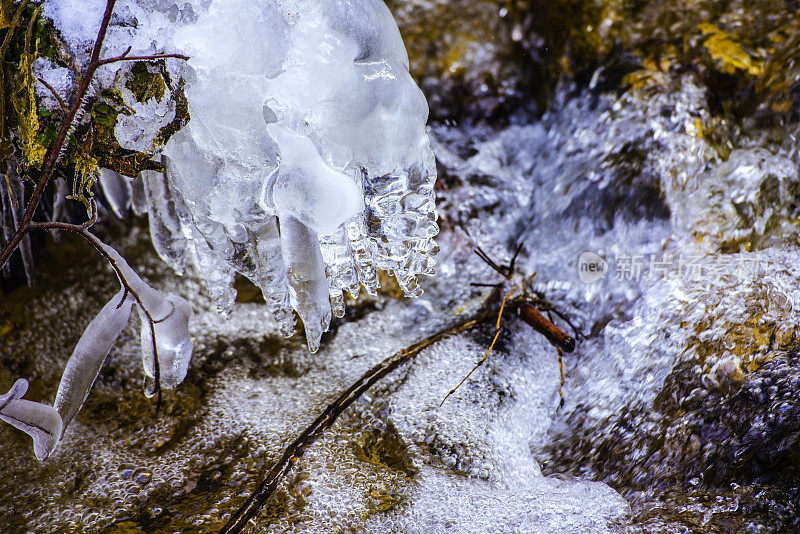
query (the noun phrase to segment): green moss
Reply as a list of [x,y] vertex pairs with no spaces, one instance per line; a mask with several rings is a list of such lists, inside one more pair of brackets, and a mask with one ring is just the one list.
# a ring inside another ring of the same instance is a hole
[[157,66],[153,65],[152,66],[145,62],[136,62],[132,67],[125,85],[134,95],[137,101],[143,103],[153,98],[160,102],[163,98],[167,90],[167,86],[162,75]]
[[173,92],[173,98],[176,104],[175,118],[169,123],[160,129],[154,141],[154,145],[162,146],[178,131],[189,121],[188,101],[185,96],[184,89],[185,82],[181,79],[178,83],[177,89]]
[[120,114],[130,114],[120,96],[109,89],[101,93],[91,108],[91,116],[92,122],[90,132],[92,142],[89,148],[91,156],[96,160],[99,166],[108,168],[127,176],[134,176],[143,169],[161,170],[161,164],[151,161],[151,154],[132,151],[120,147],[114,134],[114,129]]
[[[37,58],[44,57],[59,65],[68,66],[65,48],[51,21],[38,17],[39,6],[31,3],[24,8],[15,27],[11,27],[12,15],[16,13],[13,4],[4,0],[3,9],[0,18],[0,44],[8,38],[0,71],[0,160],[11,158],[22,159],[30,167],[41,167],[47,150],[55,141],[63,119],[63,113],[49,110],[37,101],[35,90],[36,81],[32,74],[31,65]],[[86,104],[91,123],[77,127],[67,141],[68,152],[59,162],[57,172],[68,176],[77,175],[79,180],[73,186],[73,197],[87,205],[98,167],[106,167],[128,176],[135,176],[139,171],[147,169],[161,170],[161,165],[150,160],[153,154],[136,152],[120,147],[113,133],[120,113],[130,114],[121,97],[112,90],[106,90]],[[161,100],[169,95],[169,81],[162,64],[137,63],[131,65],[126,85],[138,100],[143,102],[152,98]],[[188,105],[180,85],[175,97],[178,111],[176,119],[159,131],[154,148],[163,144],[188,121]]]

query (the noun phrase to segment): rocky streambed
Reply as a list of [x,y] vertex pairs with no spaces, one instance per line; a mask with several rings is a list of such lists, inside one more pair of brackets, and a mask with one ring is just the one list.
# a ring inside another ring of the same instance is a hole
[[[522,242],[514,281],[553,304],[579,331],[576,351],[564,355],[564,385],[561,392],[557,350],[521,320],[509,316],[488,358],[446,402],[439,404],[487,351],[496,333],[492,323],[441,341],[384,379],[356,403],[306,454],[250,528],[254,532],[793,532],[799,528],[797,400],[800,372],[796,335],[800,294],[797,227],[800,193],[797,144],[796,5],[738,2],[595,3],[449,2],[391,2],[411,54],[412,69],[432,104],[431,136],[438,164],[439,266],[420,299],[404,299],[388,278],[378,295],[348,302],[346,317],[335,321],[317,354],[309,355],[300,336],[283,339],[254,287],[242,281],[232,315],[222,319],[192,272],[177,278],[152,250],[143,219],[106,217],[102,232],[151,284],[188,298],[196,312],[190,326],[196,351],[185,382],[165,395],[162,407],[144,397],[137,325],[125,331],[56,454],[42,464],[32,456],[28,437],[8,426],[0,427],[0,519],[10,532],[212,532],[220,529],[294,437],[343,390],[379,360],[424,338],[478,305],[490,290],[470,284],[498,282],[501,278],[472,252],[476,245],[503,263]],[[0,304],[0,386],[22,375],[31,381],[30,400],[52,401],[65,362],[85,325],[118,288],[112,273],[86,244],[66,237],[41,249],[36,285],[7,293]]]

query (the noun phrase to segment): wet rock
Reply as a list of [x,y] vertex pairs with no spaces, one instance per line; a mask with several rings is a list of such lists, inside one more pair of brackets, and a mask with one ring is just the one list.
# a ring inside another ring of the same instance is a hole
[[[580,365],[572,386],[567,386],[568,403],[562,420],[554,425],[552,439],[542,450],[544,472],[588,475],[611,484],[634,502],[634,526],[646,529],[684,523],[702,532],[736,532],[760,527],[772,531],[792,531],[796,528],[797,436],[793,399],[800,381],[796,359],[793,302],[799,297],[791,282],[798,275],[791,255],[770,250],[757,256],[761,270],[746,281],[707,280],[701,285],[684,282],[662,282],[648,289],[636,312],[632,320],[608,324],[602,347],[607,357],[591,356]],[[683,512],[691,510],[705,514],[688,521]],[[783,512],[768,515],[763,511],[777,505]],[[647,355],[643,360],[626,354]]]
[[784,156],[775,155],[762,148],[734,150],[725,162],[699,177],[697,189],[686,195],[685,202],[677,203],[674,217],[675,225],[691,239],[702,243],[704,250],[727,252],[737,251],[741,248],[748,250],[765,248],[770,245],[796,242],[796,218],[800,200],[798,196],[800,185],[795,164]]

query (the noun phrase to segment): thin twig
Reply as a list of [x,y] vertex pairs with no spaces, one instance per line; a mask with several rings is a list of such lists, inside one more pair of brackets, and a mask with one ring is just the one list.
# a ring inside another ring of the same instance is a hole
[[494,317],[494,313],[489,313],[483,309],[474,315],[442,330],[409,347],[398,351],[369,370],[334,401],[302,432],[298,438],[287,447],[279,461],[273,465],[266,477],[246,502],[220,531],[220,534],[233,534],[241,532],[247,524],[274,495],[280,482],[291,470],[294,465],[303,455],[308,447],[316,441],[324,431],[328,429],[346,409],[375,383],[405,363],[410,361],[425,349],[446,338],[472,328],[485,321]]
[[68,111],[66,103],[63,99],[58,93],[54,87],[42,78],[38,76],[37,80],[45,86],[57,100],[59,104],[62,111],[66,113]]
[[[472,374],[476,370],[484,363],[493,350],[495,344],[503,330],[498,328],[492,341],[491,342],[489,347],[483,356],[464,378],[454,388],[450,390],[442,400],[439,406],[441,407],[451,394],[457,391]],[[500,318],[498,315],[498,323]]]
[[171,58],[185,60],[189,59],[187,55],[172,53],[174,54],[159,54],[140,56],[127,56],[131,49],[129,46],[124,53],[118,56],[104,59],[99,62],[99,66],[110,64],[123,61],[150,61]]

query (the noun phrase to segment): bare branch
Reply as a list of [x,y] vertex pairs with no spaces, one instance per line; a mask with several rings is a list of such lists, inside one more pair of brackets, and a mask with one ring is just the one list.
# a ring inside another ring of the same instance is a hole
[[66,103],[53,87],[46,81],[40,77],[36,79],[45,86],[57,100],[63,112],[67,113],[68,109]]
[[142,56],[127,56],[127,54],[130,50],[130,48],[120,56],[105,59],[100,61],[99,64],[100,66],[123,61],[150,61],[171,58],[184,60],[188,60],[190,57],[180,54],[158,54]]
[[6,263],[26,232],[43,193],[51,177],[59,154],[66,140],[67,134],[81,105],[92,80],[95,72],[99,65],[99,56],[116,0],[108,0],[106,8],[92,53],[91,60],[58,132],[56,140],[47,152],[40,175],[19,226],[0,253],[0,268]]

